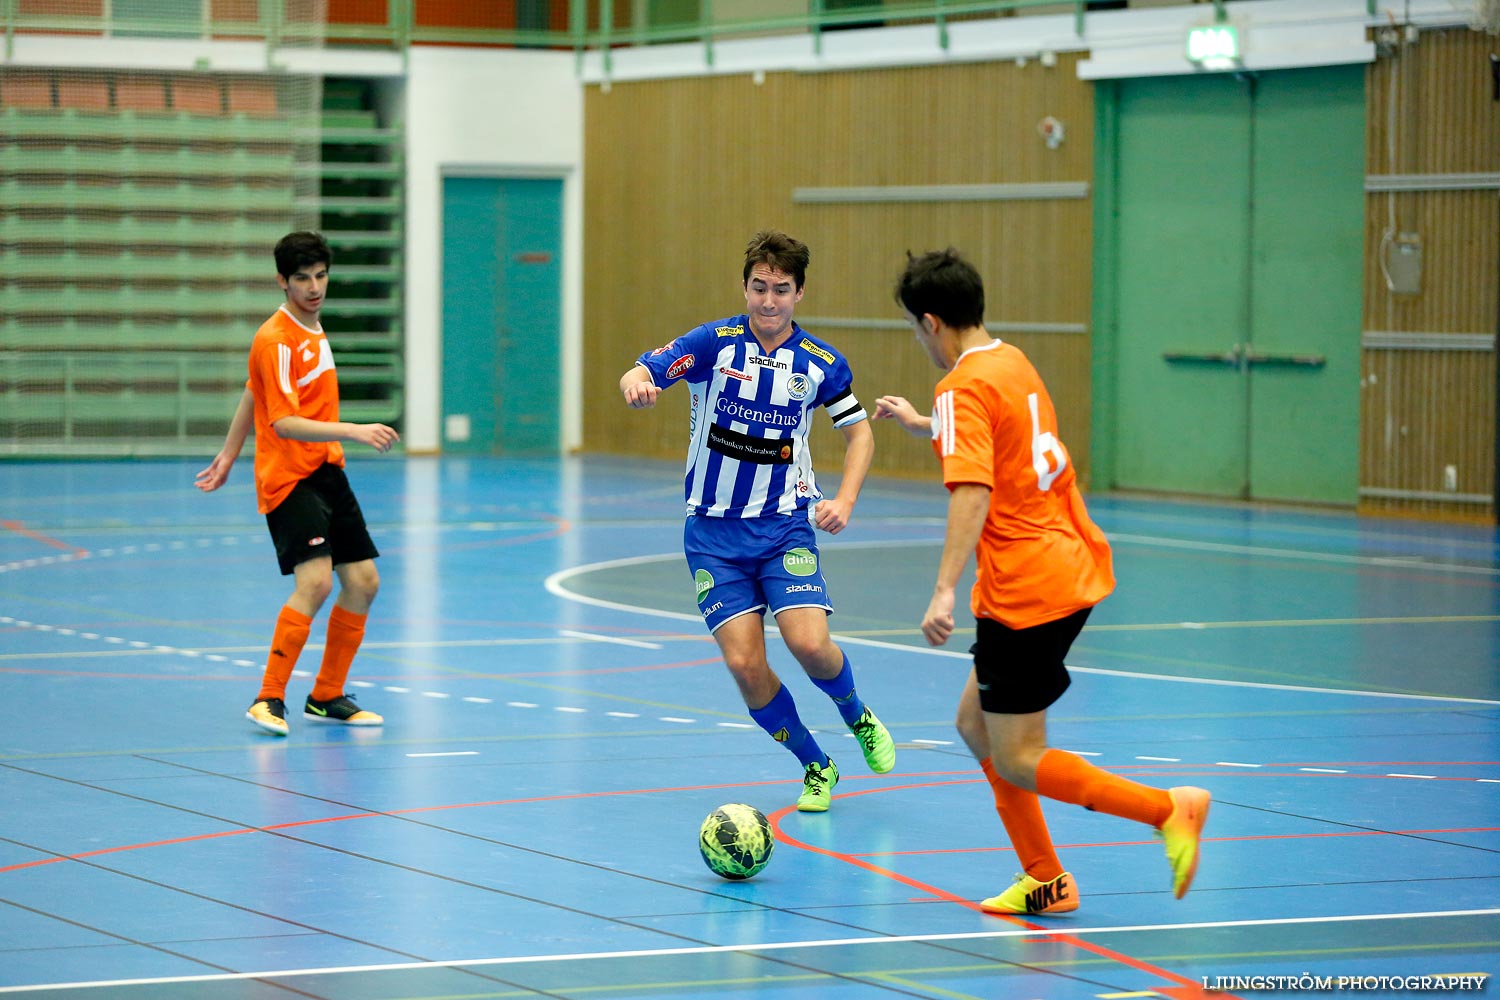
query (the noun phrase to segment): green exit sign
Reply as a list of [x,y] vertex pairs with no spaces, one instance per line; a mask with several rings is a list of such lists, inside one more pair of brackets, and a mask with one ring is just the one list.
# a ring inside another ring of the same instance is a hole
[[1211,26],[1197,27],[1190,30],[1187,39],[1186,53],[1188,60],[1205,69],[1228,69],[1239,65],[1241,54],[1238,35],[1234,26],[1227,24],[1217,24]]

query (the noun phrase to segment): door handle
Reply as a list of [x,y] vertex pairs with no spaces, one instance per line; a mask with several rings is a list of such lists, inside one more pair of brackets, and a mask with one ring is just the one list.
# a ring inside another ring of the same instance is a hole
[[1282,367],[1293,367],[1322,368],[1326,363],[1326,357],[1321,355],[1303,355],[1277,352],[1263,353],[1251,349],[1244,354],[1245,363],[1251,364],[1266,365]]
[[1324,355],[1309,355],[1278,352],[1260,352],[1251,347],[1235,344],[1226,352],[1207,352],[1165,351],[1162,356],[1165,361],[1172,363],[1207,364],[1228,366],[1242,369],[1251,365],[1263,365],[1283,367],[1321,368],[1327,363]]
[[1170,363],[1211,364],[1240,368],[1245,358],[1241,345],[1235,344],[1228,351],[1220,352],[1165,351],[1162,356],[1164,360]]

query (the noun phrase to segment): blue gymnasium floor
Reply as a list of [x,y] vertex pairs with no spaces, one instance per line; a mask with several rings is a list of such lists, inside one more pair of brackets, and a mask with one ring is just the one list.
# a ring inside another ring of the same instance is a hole
[[[772,659],[845,774],[830,814],[796,814],[797,764],[749,723],[700,623],[681,556],[677,463],[358,458],[350,473],[380,547],[383,584],[350,689],[388,720],[380,731],[313,726],[294,712],[289,739],[260,734],[242,716],[256,689],[273,618],[286,594],[250,490],[248,456],[223,491],[205,497],[191,487],[200,462],[0,464],[0,665],[7,713],[0,741],[0,995],[84,1000],[500,998],[1052,998],[1191,997],[1221,976],[1399,976],[1500,972],[1500,540],[1493,529],[1138,499],[1094,498],[1090,508],[1115,543],[1120,584],[1074,647],[1075,685],[1053,711],[1052,743],[1154,784],[1201,783],[1216,796],[1195,889],[1178,903],[1160,847],[1142,826],[1050,802],[1046,811],[1084,907],[1063,918],[1005,919],[979,913],[975,901],[1006,886],[1016,866],[979,773],[950,725],[969,632],[934,652],[916,634],[940,548],[945,495],[935,483],[872,482],[846,534],[821,537],[841,635],[865,696],[902,747],[893,774],[871,776],[832,708],[773,641]],[[748,883],[721,882],[703,867],[694,845],[700,817],[726,801],[752,802],[773,818],[779,841],[770,868]],[[317,666],[325,609],[288,697],[300,702]]]

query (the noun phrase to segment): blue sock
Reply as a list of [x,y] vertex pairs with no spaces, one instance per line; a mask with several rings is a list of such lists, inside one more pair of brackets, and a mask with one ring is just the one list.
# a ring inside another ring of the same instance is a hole
[[855,690],[852,668],[845,652],[841,671],[836,677],[826,680],[815,678],[810,678],[814,684],[833,700],[846,724],[851,726],[858,721],[865,710],[865,706]]
[[799,718],[793,698],[783,684],[769,703],[762,708],[749,710],[750,717],[765,731],[795,755],[804,767],[815,763],[822,767],[827,765],[828,759]]

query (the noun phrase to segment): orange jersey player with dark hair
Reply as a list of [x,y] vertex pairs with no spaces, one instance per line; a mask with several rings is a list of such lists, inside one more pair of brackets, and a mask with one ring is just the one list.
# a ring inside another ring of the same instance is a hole
[[1079,756],[1046,745],[1046,713],[1071,683],[1064,659],[1092,610],[1115,587],[1111,550],[1103,533],[1088,516],[1068,453],[1060,440],[1053,403],[1038,373],[1020,350],[991,336],[983,326],[984,290],[978,272],[952,249],[911,258],[896,288],[897,300],[927,356],[946,373],[937,385],[932,416],[922,415],[902,396],[877,399],[877,417],[897,419],[911,433],[930,436],[950,494],[945,541],[935,587],[920,628],[931,645],[944,645],[954,632],[955,589],[971,552],[977,552],[977,576],[970,602],[977,623],[972,668],[959,704],[956,725],[992,787],[996,808],[1024,870],[1011,887],[980,904],[989,913],[1054,914],[1078,909],[1078,886],[1057,858],[1040,806],[1039,795],[1145,823],[1164,837],[1176,897],[1186,894],[1197,871],[1199,838],[1211,804],[1207,790],[1186,786],[1164,790],[1133,782],[1093,766]]
[[304,705],[304,718],[357,726],[381,726],[383,717],[358,707],[343,687],[362,640],[368,613],[379,586],[375,547],[344,469],[343,441],[355,441],[386,453],[398,439],[397,431],[385,425],[341,422],[336,368],[328,339],[319,322],[333,253],[319,233],[296,232],[281,238],[274,253],[285,302],[259,329],[251,345],[247,384],[220,452],[196,477],[196,486],[209,493],[225,483],[253,422],[256,437],[255,475],[258,509],[265,515],[282,574],[294,576],[294,590],[278,616],[260,690],[245,716],[258,727],[280,737],[288,734],[285,710],[286,687],[309,635],[313,619],[331,592],[336,574],[341,590],[330,613],[324,656],[314,685]]

